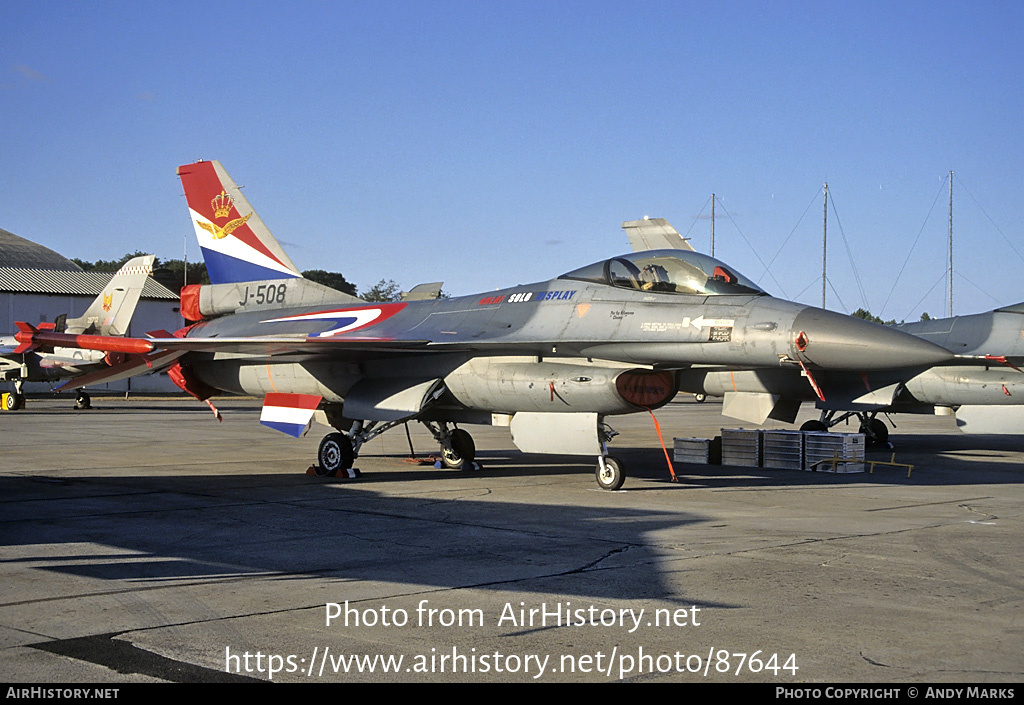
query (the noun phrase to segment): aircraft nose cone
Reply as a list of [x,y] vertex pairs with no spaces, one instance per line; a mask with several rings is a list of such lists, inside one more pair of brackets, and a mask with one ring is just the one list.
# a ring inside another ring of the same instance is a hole
[[940,346],[888,327],[818,308],[807,307],[795,317],[792,329],[791,354],[810,364],[826,369],[863,371],[917,367],[927,367],[953,359],[953,354]]

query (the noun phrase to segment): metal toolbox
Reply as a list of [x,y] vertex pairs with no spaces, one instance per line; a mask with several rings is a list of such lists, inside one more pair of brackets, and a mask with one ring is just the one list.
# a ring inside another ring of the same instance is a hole
[[804,455],[804,433],[796,430],[776,430],[763,430],[762,437],[762,464],[764,468],[798,470],[803,469]]
[[[861,433],[804,432],[804,469],[824,472],[853,473],[865,471],[865,435]],[[831,462],[836,458],[839,462]]]
[[673,458],[674,462],[694,464],[709,464],[710,460],[710,451],[711,439],[701,438],[674,438]]
[[761,466],[761,445],[762,431],[758,429],[726,429],[722,428],[722,465],[757,467]]

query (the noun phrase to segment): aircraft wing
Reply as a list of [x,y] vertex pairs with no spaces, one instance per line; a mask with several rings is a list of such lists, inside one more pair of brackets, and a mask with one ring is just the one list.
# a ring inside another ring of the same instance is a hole
[[271,357],[291,354],[357,356],[387,352],[408,352],[424,349],[429,341],[398,341],[374,338],[335,340],[310,339],[304,336],[283,336],[220,338],[190,338],[170,337],[148,338],[126,338],[102,336],[79,336],[63,334],[35,334],[46,337],[31,341],[38,345],[54,345],[129,354],[129,358],[124,362],[73,378],[57,388],[64,390],[73,390],[92,385],[120,381],[134,376],[158,372],[172,365],[185,355],[194,352],[219,352]]
[[385,352],[422,350],[431,341],[423,340],[398,340],[376,337],[364,337],[348,336],[343,339],[297,335],[287,335],[224,337],[159,337],[139,338],[55,333],[35,330],[29,324],[19,323],[21,330],[15,337],[21,344],[19,350],[23,352],[40,347],[62,347],[117,352],[132,355],[148,355],[158,351],[171,351],[183,354],[190,352],[222,352],[268,356],[292,353],[327,353],[344,351]]

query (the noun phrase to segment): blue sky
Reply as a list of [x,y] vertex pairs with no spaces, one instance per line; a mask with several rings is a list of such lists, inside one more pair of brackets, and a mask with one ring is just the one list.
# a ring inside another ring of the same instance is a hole
[[385,277],[406,287],[443,278],[446,291],[458,295],[541,280],[629,249],[619,223],[642,216],[665,217],[703,252],[710,249],[709,194],[717,193],[716,255],[779,296],[821,304],[822,183],[830,183],[828,308],[851,311],[863,305],[886,318],[914,320],[947,311],[948,172],[954,170],[954,300],[958,315],[1024,301],[1024,217],[1020,208],[1024,173],[1024,4],[1017,2],[295,2],[6,2],[0,5],[0,159],[0,226],[72,257],[107,260],[138,249],[167,258],[199,257],[175,168],[200,158],[220,160],[300,268],[338,270],[362,289]]

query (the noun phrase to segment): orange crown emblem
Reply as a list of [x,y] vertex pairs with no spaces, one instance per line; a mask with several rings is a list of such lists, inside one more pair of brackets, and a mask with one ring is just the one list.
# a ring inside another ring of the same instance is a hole
[[211,205],[214,211],[214,218],[225,218],[229,216],[230,211],[234,204],[234,200],[223,191],[211,200]]

